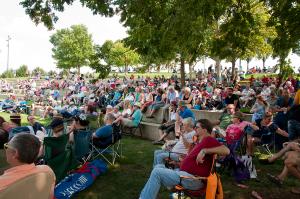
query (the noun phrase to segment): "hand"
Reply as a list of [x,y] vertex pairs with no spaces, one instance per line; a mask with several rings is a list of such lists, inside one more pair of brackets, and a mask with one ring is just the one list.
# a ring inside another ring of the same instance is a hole
[[196,161],[198,165],[198,163],[202,164],[204,162],[205,152],[206,154],[205,149],[202,149],[197,156]]

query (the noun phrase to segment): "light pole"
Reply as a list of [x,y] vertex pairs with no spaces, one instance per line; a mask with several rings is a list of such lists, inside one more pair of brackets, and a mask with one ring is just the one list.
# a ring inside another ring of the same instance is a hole
[[6,41],[7,41],[7,72],[9,68],[9,42],[11,39],[11,38],[8,34],[8,37]]

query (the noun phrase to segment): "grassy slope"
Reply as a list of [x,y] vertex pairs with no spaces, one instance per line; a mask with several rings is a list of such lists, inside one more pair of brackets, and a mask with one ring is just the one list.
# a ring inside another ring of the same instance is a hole
[[[150,141],[132,137],[124,137],[123,141],[123,158],[118,160],[115,166],[110,166],[108,171],[104,174],[98,177],[93,185],[86,190],[78,194],[75,198],[82,199],[95,199],[99,198],[104,199],[133,199],[138,198],[140,192],[147,180],[151,172],[153,159],[153,151],[159,147],[153,146]],[[278,188],[274,184],[270,183],[266,177],[266,173],[269,172],[273,174],[278,174],[281,170],[283,162],[279,161],[273,165],[260,165],[255,159],[256,170],[257,168],[260,182],[250,181],[247,184],[251,187],[247,189],[240,189],[233,185],[232,178],[227,174],[222,174],[222,179],[225,196],[225,198],[236,199],[251,198],[250,194],[252,190],[255,190],[262,194],[264,198],[274,199],[289,198],[298,198],[297,196],[290,193],[290,186],[296,186],[300,187],[300,182],[292,177],[287,180],[282,188]],[[0,150],[0,169],[7,166],[3,150]],[[169,192],[164,188],[162,188],[158,197],[160,199],[164,199],[169,197]],[[8,115],[4,113],[0,113],[0,116],[8,117]]]

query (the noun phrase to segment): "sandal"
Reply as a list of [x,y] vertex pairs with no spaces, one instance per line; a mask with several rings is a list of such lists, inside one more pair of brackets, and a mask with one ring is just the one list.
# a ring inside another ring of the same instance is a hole
[[258,192],[257,192],[253,190],[251,193],[251,196],[257,199],[263,199],[262,196],[259,195]]
[[239,183],[235,183],[236,186],[240,188],[245,189],[249,188],[250,187],[244,184]]
[[281,187],[283,184],[282,180],[281,180],[276,176],[274,176],[268,173],[267,176],[269,180],[278,186]]
[[299,188],[295,188],[295,187],[291,189],[291,192],[294,194],[300,195],[300,189]]

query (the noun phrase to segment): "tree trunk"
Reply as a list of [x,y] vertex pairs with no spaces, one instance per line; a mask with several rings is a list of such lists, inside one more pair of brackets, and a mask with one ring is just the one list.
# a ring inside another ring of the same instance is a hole
[[128,65],[126,63],[125,68],[125,74],[129,73],[128,72]]
[[184,58],[181,57],[180,62],[180,66],[181,80],[181,87],[183,88],[185,85],[185,70],[184,72],[185,68],[185,62]]
[[193,70],[193,65],[192,64],[194,63],[189,63],[189,79],[192,80],[192,76],[194,71]]
[[235,65],[236,59],[233,59],[232,62],[232,69],[231,80],[234,80],[235,74]]
[[249,68],[249,65],[250,59],[246,59],[247,65],[247,72]]
[[161,65],[158,65],[157,68],[157,73],[160,73],[161,67]]
[[77,66],[77,71],[78,75],[81,75],[80,68],[80,66]]
[[263,64],[263,68],[265,68],[265,66],[266,58],[264,57],[262,58]]
[[217,58],[215,59],[216,65],[215,63],[215,68],[217,75],[217,82],[221,82],[222,81],[221,78],[221,63],[220,65],[221,62],[219,58]]

